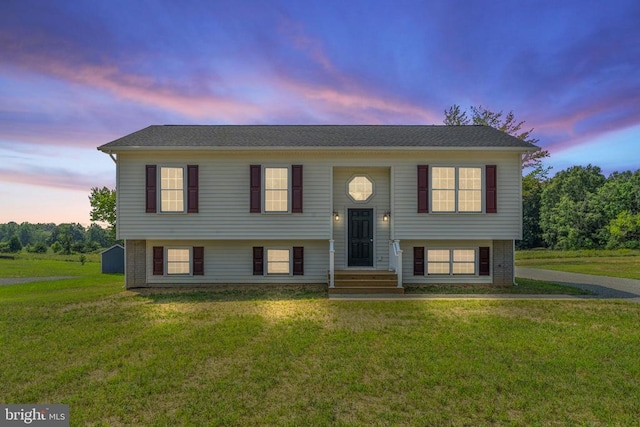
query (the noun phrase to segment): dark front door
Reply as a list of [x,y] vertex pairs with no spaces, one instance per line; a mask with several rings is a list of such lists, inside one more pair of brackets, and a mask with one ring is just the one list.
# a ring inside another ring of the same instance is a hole
[[349,241],[348,266],[373,266],[374,239],[373,238],[373,209],[349,209],[348,213],[349,219]]

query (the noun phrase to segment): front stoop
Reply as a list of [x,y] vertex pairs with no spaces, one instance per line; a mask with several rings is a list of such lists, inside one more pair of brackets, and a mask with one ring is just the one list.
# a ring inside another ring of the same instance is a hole
[[344,270],[335,272],[334,288],[329,288],[329,294],[404,294],[404,288],[397,287],[397,273],[390,271],[362,270]]

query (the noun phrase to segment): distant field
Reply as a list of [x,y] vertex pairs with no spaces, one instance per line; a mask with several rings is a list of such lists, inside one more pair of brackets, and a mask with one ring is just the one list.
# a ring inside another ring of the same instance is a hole
[[38,277],[61,276],[85,276],[89,274],[98,274],[100,271],[100,258],[98,254],[85,254],[85,263],[83,266],[80,260],[81,255],[32,254],[23,252],[18,254],[10,254],[16,259],[0,259],[0,278],[7,277]]
[[516,251],[516,265],[523,267],[532,267],[553,270],[634,279],[640,280],[640,250],[599,250],[565,251],[534,250],[530,251]]

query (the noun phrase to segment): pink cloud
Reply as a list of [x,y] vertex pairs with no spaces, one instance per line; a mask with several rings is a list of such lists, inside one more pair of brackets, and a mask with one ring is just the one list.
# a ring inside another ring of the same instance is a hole
[[115,186],[113,174],[109,174],[109,176],[97,176],[94,174],[83,174],[60,169],[44,168],[41,167],[36,170],[28,168],[22,170],[0,169],[0,182],[10,182],[35,186],[40,187],[44,187],[84,192],[88,194],[92,187],[111,186]]

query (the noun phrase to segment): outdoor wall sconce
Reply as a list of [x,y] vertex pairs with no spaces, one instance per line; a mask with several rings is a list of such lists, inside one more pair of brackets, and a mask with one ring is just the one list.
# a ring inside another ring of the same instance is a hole
[[339,221],[340,219],[339,213],[335,211],[333,212],[333,216],[335,220],[335,221]]
[[390,211],[388,211],[383,214],[383,218],[382,218],[385,222],[389,220],[390,215]]

